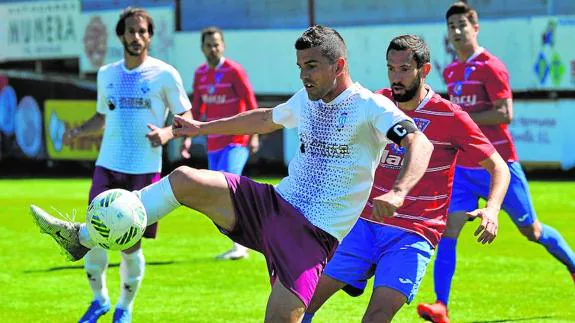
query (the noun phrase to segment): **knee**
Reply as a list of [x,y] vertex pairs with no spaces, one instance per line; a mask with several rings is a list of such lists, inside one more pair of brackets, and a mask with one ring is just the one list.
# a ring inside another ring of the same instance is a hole
[[181,166],[173,170],[169,175],[169,180],[173,191],[177,197],[177,192],[181,192],[183,191],[187,192],[192,191],[198,186],[197,184],[199,180],[199,170],[197,169],[186,166]]
[[541,236],[541,226],[535,223],[532,225],[527,227],[519,228],[520,231],[529,241],[534,242],[538,242]]

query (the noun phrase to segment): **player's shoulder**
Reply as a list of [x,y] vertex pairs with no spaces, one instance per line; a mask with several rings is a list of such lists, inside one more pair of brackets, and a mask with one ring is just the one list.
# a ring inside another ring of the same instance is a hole
[[148,57],[146,61],[147,65],[151,67],[154,67],[160,70],[172,73],[177,71],[175,67],[168,63],[160,59],[153,57]]
[[396,108],[395,104],[391,99],[386,96],[379,93],[374,92],[363,87],[357,83],[355,85],[355,90],[359,96],[361,102],[364,106],[369,107],[385,108],[387,109],[392,108]]
[[99,68],[97,73],[101,76],[105,75],[122,68],[122,64],[125,62],[122,60],[120,60],[115,62],[104,65]]
[[461,107],[446,99],[442,97],[438,93],[433,93],[428,103],[424,108],[430,110],[437,111],[435,112],[453,113],[462,109]]
[[195,69],[195,75],[205,74],[208,70],[209,68],[207,62],[205,62],[201,64]]
[[494,70],[506,70],[506,66],[500,58],[486,50],[482,50],[484,51],[479,55],[478,55],[477,59],[483,63],[486,68]]

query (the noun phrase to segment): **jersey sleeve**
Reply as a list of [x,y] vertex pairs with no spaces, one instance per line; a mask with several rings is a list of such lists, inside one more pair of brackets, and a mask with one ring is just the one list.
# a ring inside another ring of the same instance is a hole
[[300,112],[305,101],[305,89],[302,89],[293,95],[289,100],[284,103],[280,104],[273,109],[272,114],[274,123],[284,126],[286,128],[294,128],[298,126],[300,121]]
[[507,99],[512,97],[512,94],[509,82],[509,75],[507,70],[503,63],[499,62],[493,62],[493,64],[487,64],[485,71],[486,74],[484,83],[488,95],[491,101],[494,101],[502,99]]
[[191,104],[183,85],[183,83],[180,75],[174,68],[170,68],[167,73],[165,79],[164,93],[167,105],[170,110],[173,114],[180,114],[191,109]]
[[245,102],[246,106],[246,110],[251,110],[257,108],[257,103],[254,92],[250,83],[246,71],[241,67],[239,66],[234,69],[236,76],[233,81],[233,87],[238,96]]
[[478,163],[492,155],[496,150],[477,125],[465,111],[461,110],[456,110],[452,122],[452,127],[448,128],[453,130],[453,140],[455,145],[460,151],[460,153],[466,154],[466,158],[475,163]]
[[106,115],[108,111],[109,111],[107,107],[105,94],[104,91],[104,84],[105,82],[103,72],[101,68],[100,68],[97,74],[97,101],[96,112],[100,114]]
[[201,120],[202,116],[204,113],[203,107],[204,108],[199,89],[199,84],[198,75],[197,71],[194,75],[194,78],[192,88],[193,101],[192,104],[192,112],[194,120]]
[[369,120],[374,131],[374,135],[381,144],[386,144],[392,141],[386,136],[391,127],[400,122],[405,120],[414,121],[406,115],[390,100],[386,97],[381,95],[377,95],[374,100],[374,104],[370,104],[367,110],[367,120]]

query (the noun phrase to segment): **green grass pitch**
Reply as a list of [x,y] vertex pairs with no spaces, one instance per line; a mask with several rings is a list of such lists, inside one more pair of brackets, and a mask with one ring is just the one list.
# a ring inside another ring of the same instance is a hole
[[[204,217],[183,207],[161,221],[158,240],[145,240],[144,247],[147,264],[145,278],[135,303],[134,322],[261,322],[270,289],[264,259],[260,254],[252,253],[250,259],[234,262],[214,261],[214,256],[228,248],[231,243]],[[75,322],[89,305],[91,295],[81,263],[66,263],[49,236],[39,234],[28,213],[29,204],[34,203],[49,210],[53,207],[69,214],[73,208],[78,210],[78,218],[83,220],[90,183],[88,179],[29,179],[25,180],[0,180],[0,322]],[[575,285],[564,267],[550,256],[542,247],[523,238],[503,213],[500,218],[500,235],[492,246],[482,246],[475,242],[472,233],[479,222],[468,223],[459,242],[457,270],[450,307],[452,322],[575,322]],[[542,221],[557,228],[575,248],[575,182],[554,182],[532,181],[531,186],[535,206]],[[341,293],[332,298],[316,316],[315,322],[359,322],[371,294],[370,287],[363,296],[353,299]],[[396,322],[418,322],[414,304],[434,300],[431,266],[412,305],[404,307],[396,317]],[[113,304],[119,296],[118,252],[111,252],[108,285]],[[111,322],[111,312],[100,321]],[[278,179],[264,179],[276,183]]]

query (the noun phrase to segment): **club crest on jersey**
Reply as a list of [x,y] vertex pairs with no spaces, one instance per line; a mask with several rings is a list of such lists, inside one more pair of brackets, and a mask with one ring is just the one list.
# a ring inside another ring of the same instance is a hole
[[465,81],[469,80],[470,75],[476,70],[476,67],[474,66],[466,66],[464,70],[464,79]]
[[347,112],[343,112],[337,119],[337,123],[336,128],[337,131],[342,131],[347,121],[348,115],[348,113]]
[[224,74],[223,72],[219,72],[215,74],[215,83],[217,84],[221,83],[221,82],[223,78]]
[[460,96],[462,93],[462,91],[463,85],[461,81],[457,81],[454,86],[453,91],[456,96]]
[[[413,120],[417,127],[419,131],[424,132],[427,127],[429,126],[430,122],[430,120],[421,118],[413,118]],[[399,155],[403,155],[405,152],[405,148],[402,147],[394,143],[390,145],[390,151],[394,154]]]
[[140,89],[141,89],[141,90],[143,94],[147,94],[150,90],[150,88],[148,84],[147,83],[143,83]]

